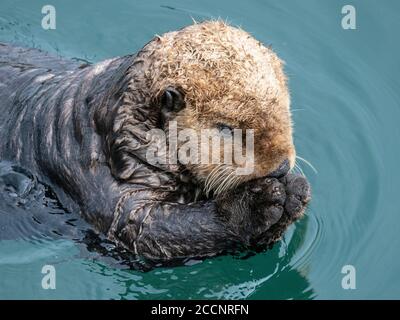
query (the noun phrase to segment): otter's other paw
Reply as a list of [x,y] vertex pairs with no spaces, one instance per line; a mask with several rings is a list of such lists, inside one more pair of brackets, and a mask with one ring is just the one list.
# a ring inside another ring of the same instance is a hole
[[285,185],[285,187],[287,196],[285,204],[285,209],[286,213],[292,217],[293,219],[297,219],[302,216],[306,205],[311,199],[311,193],[310,186],[305,177],[300,175],[293,174],[289,174],[279,180]]

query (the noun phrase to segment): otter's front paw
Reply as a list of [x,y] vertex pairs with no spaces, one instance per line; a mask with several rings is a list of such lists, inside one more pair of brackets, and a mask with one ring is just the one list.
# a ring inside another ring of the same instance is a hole
[[240,236],[241,240],[246,246],[255,247],[268,247],[279,239],[288,226],[303,215],[306,206],[310,199],[310,187],[307,181],[304,177],[293,174],[289,174],[282,179],[268,178],[262,178],[247,182],[243,185],[230,193],[225,195],[218,200],[223,218],[234,232]]
[[274,178],[261,178],[263,179],[258,179],[251,182],[244,188],[244,192],[247,196],[247,201],[249,201],[249,215],[248,217],[251,223],[253,237],[257,237],[279,221],[284,213],[284,207],[286,199],[286,194],[285,187],[281,182]]
[[[310,186],[305,177],[294,174],[289,174],[279,180],[273,179],[270,184],[278,185],[284,189],[285,197],[282,213],[278,220],[270,217],[274,216],[270,212],[274,212],[274,206],[266,206],[264,209],[264,216],[266,217],[265,224],[268,228],[264,232],[257,234],[253,240],[253,245],[256,247],[263,248],[272,246],[277,241],[278,241],[289,226],[303,216],[306,206],[311,198]],[[271,198],[272,196],[270,189],[266,189],[266,198]]]

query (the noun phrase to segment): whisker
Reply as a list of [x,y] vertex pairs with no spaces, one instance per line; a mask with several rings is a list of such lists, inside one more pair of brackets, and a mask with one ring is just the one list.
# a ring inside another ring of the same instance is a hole
[[222,191],[224,192],[231,189],[233,187],[237,177],[236,172],[234,169],[230,176],[230,178],[225,185],[225,187]]
[[235,180],[232,185],[232,188],[236,188],[242,181],[243,180],[242,177],[243,176],[237,175],[235,176]]
[[314,173],[318,174],[318,172],[312,164],[307,160],[299,156],[297,156],[295,157],[302,161],[310,167],[314,172]]
[[218,172],[223,166],[221,163],[220,165],[216,166],[209,174],[206,179],[205,184],[205,191],[207,196],[211,189],[210,185],[213,183],[214,179],[214,178]]
[[204,191],[207,197],[212,190],[216,196],[239,185],[242,182],[243,178],[241,175],[237,175],[236,169],[231,166],[225,165],[219,165],[214,167],[211,171],[207,176],[204,183]]
[[295,163],[295,167],[297,168],[299,173],[305,177],[307,178],[299,164]]
[[207,189],[207,195],[213,188],[219,184],[222,179],[224,179],[225,176],[224,175],[226,171],[230,169],[229,167],[224,166],[220,165],[218,169],[213,175]]
[[215,190],[214,193],[217,195],[222,192],[224,188],[227,181],[229,181],[230,178],[233,173],[234,172],[230,172],[225,178],[218,186]]
[[226,168],[231,170],[231,171],[228,175],[224,176],[221,177],[223,178],[219,180],[223,180],[218,184],[220,185],[216,188],[215,193],[218,194],[225,190],[225,186],[230,180],[235,173],[235,171],[231,168],[228,167]]
[[212,177],[215,173],[218,169],[219,170],[222,165],[219,165],[215,167],[208,175],[205,180],[205,185],[207,186],[212,178]]
[[233,171],[230,175],[228,180],[227,181],[224,185],[224,187],[218,192],[220,193],[236,188],[243,180],[243,176],[237,174],[235,169],[232,169]]

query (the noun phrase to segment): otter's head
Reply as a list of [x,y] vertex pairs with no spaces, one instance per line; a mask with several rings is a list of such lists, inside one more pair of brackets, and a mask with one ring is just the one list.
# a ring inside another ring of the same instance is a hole
[[[281,175],[294,166],[295,150],[293,143],[291,117],[289,108],[290,100],[282,62],[271,49],[266,47],[243,30],[232,27],[218,20],[191,25],[179,31],[167,33],[152,40],[143,50],[147,57],[145,77],[152,103],[152,108],[161,110],[164,128],[168,132],[168,123],[176,121],[178,132],[189,129],[200,137],[206,129],[211,129],[214,136],[226,137],[235,129],[241,129],[244,135],[248,129],[254,132],[254,169],[245,174],[238,175],[234,173],[237,168],[249,166],[248,161],[226,163],[224,156],[224,148],[210,149],[210,159],[215,152],[220,154],[221,163],[202,163],[187,163],[183,166],[199,181],[204,183],[208,191],[221,192],[247,180],[270,175]],[[232,139],[232,143],[246,145],[245,137],[241,139]],[[198,144],[200,149],[205,140],[199,139]]]

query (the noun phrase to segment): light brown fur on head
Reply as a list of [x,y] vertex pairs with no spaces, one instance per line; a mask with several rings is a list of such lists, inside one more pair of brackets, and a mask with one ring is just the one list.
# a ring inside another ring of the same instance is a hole
[[[175,87],[184,93],[186,107],[174,116],[179,128],[206,129],[215,128],[218,123],[223,123],[238,129],[254,129],[255,170],[252,174],[241,178],[240,182],[258,177],[266,176],[277,168],[284,159],[288,159],[292,168],[296,157],[292,139],[292,127],[289,107],[290,101],[285,75],[283,71],[283,63],[271,49],[266,47],[243,30],[228,25],[221,21],[208,21],[189,26],[181,30],[167,33],[152,40],[144,49],[150,62],[146,67],[145,78],[152,97],[159,97],[167,87]],[[216,165],[193,165],[189,168],[200,181],[205,181]]]

